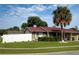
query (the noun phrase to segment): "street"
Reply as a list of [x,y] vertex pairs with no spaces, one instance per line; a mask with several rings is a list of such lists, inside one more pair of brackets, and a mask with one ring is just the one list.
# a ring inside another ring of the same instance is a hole
[[32,55],[79,55],[79,51],[66,51],[62,52],[54,52],[42,53],[36,53]]

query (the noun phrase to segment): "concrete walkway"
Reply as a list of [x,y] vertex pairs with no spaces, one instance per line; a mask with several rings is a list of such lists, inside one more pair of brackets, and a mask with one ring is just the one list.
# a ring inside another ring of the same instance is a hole
[[45,47],[33,48],[1,48],[0,46],[0,49],[4,49],[11,50],[21,50],[32,49],[44,49],[55,48],[64,48],[75,47],[79,47],[79,45],[76,45],[72,46],[64,46],[52,47]]

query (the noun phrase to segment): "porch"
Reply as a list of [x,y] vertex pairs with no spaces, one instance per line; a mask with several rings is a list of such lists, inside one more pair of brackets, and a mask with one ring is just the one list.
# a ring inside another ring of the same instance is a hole
[[[79,39],[79,33],[63,33],[63,37],[65,41],[78,41]],[[47,33],[47,36],[50,37],[50,36],[57,37],[60,39],[61,39],[61,33],[56,31],[57,32],[51,32]]]
[[[38,37],[46,37],[44,36],[49,37],[55,37],[59,39],[60,41],[61,39],[61,33],[57,31],[53,31],[55,32],[40,32],[32,33],[33,42],[34,41],[38,41]],[[79,39],[79,34],[77,33],[63,33],[64,35],[63,34],[64,41],[78,41]]]

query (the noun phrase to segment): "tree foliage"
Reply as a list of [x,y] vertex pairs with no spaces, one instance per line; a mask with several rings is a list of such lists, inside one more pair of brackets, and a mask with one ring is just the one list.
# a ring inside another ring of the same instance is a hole
[[19,31],[20,30],[18,26],[13,26],[15,27],[8,28],[8,30],[14,30]]
[[14,25],[13,29],[19,31],[19,27],[15,26]]
[[53,15],[53,20],[54,24],[58,26],[62,24],[62,26],[63,24],[65,28],[66,25],[69,25],[72,19],[72,14],[71,14],[69,9],[67,7],[59,6],[58,6],[56,10],[53,11],[54,17]]
[[4,35],[2,34],[7,34],[7,30],[3,29],[0,29],[0,36]]
[[64,36],[63,35],[63,31],[64,33],[63,28],[64,27],[67,25],[69,25],[72,19],[72,15],[70,11],[67,7],[63,6],[58,6],[56,10],[53,11],[54,16],[53,17],[53,23],[58,26],[60,25],[61,27],[61,40],[63,41]]
[[48,26],[48,24],[44,21],[43,21],[37,16],[30,16],[29,18],[28,16],[27,24],[30,28],[31,25],[33,28],[34,25],[39,26]]
[[27,23],[22,23],[21,28],[24,29],[27,27]]

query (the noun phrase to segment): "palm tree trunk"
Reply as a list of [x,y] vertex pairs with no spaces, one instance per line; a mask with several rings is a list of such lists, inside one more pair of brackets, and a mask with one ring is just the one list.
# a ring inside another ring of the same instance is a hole
[[64,41],[63,36],[63,24],[61,22],[61,41],[63,42]]

